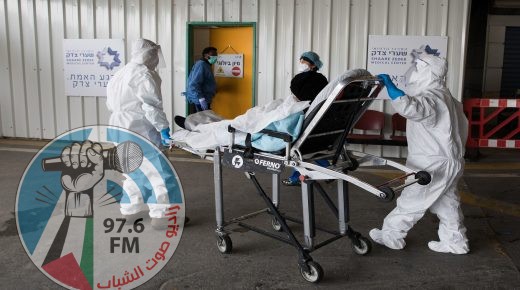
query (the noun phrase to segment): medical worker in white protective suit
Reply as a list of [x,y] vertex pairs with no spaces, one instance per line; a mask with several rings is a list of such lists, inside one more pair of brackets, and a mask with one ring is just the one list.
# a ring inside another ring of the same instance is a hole
[[161,89],[161,78],[155,69],[160,65],[164,67],[164,60],[161,53],[160,46],[149,40],[143,39],[138,39],[133,43],[132,50],[132,55],[130,62],[117,72],[109,82],[107,86],[107,106],[111,114],[109,121],[110,125],[116,126],[128,129],[141,135],[160,147],[161,143],[165,145],[169,145],[170,131],[169,124],[166,115],[163,111]]
[[398,199],[396,208],[386,216],[381,230],[377,229],[370,230],[370,237],[376,242],[392,249],[403,249],[406,243],[404,239],[409,231],[428,209],[439,218],[438,241],[429,241],[428,246],[432,251],[457,254],[466,254],[469,250],[468,242],[460,205],[460,199],[457,192],[457,183],[463,172],[464,164],[464,153],[468,124],[463,112],[461,103],[454,99],[445,85],[445,77],[447,70],[447,64],[444,58],[424,53],[419,55],[407,82],[407,90],[406,94],[395,86],[388,75],[379,75],[386,87],[394,108],[398,113],[407,118],[407,133],[408,149],[407,166],[415,170],[425,170],[431,174],[432,182],[425,186],[415,184],[405,188]]
[[[137,133],[146,138],[159,147],[163,145],[169,145],[170,139],[170,130],[169,123],[163,109],[161,91],[161,79],[156,69],[158,65],[164,67],[164,60],[161,53],[160,46],[149,40],[139,39],[133,43],[131,61],[117,72],[109,82],[107,88],[107,106],[111,114],[109,121],[109,125],[121,127]],[[136,185],[141,182],[137,180],[132,180],[128,175],[124,174],[126,179],[123,183],[123,188],[130,198],[130,203],[121,203],[121,213],[125,216],[135,216],[140,212],[149,208],[149,215],[153,218],[163,218],[168,207],[168,192],[164,183],[152,184],[156,202],[145,205],[142,194]],[[149,172],[144,172],[147,178],[155,176],[159,172],[150,168]],[[144,156],[148,159],[159,158],[159,156]],[[148,169],[143,167],[143,171]]]

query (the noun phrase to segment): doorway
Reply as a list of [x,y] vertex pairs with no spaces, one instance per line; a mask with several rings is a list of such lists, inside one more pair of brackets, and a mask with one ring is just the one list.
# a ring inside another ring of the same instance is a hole
[[520,98],[520,85],[518,81],[520,78],[520,27],[506,26],[505,29],[505,35],[502,70],[500,96],[504,98]]
[[[211,105],[211,109],[226,119],[231,119],[246,112],[247,110],[255,105],[255,90],[256,79],[255,75],[256,67],[256,42],[256,23],[205,23],[188,23],[188,53],[187,70],[186,80],[194,63],[201,58],[201,53],[204,48],[210,46],[217,48],[219,59],[216,64],[212,66],[217,85],[217,92],[212,101]],[[194,112],[194,106],[187,103],[186,111],[187,115]],[[229,61],[237,58],[239,61]]]

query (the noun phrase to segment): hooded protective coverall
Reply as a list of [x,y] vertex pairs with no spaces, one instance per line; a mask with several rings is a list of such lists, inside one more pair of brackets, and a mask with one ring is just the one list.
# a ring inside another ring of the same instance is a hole
[[[111,114],[109,121],[109,125],[125,128],[137,133],[146,138],[159,147],[161,143],[161,131],[169,128],[169,123],[163,109],[161,91],[161,80],[159,75],[155,70],[161,57],[159,46],[153,42],[145,39],[139,39],[133,43],[131,61],[117,72],[109,82],[107,86],[107,106]],[[149,215],[153,218],[162,218],[169,206],[168,192],[165,184],[152,184],[155,197],[155,201],[146,205],[142,194],[136,184],[141,181],[131,179],[127,174],[123,174],[126,179],[123,183],[123,189],[129,195],[130,203],[121,203],[121,214],[126,215],[136,214],[149,208]],[[152,180],[160,173],[161,169],[141,168],[146,178]],[[160,158],[159,153],[152,156],[144,156],[148,159]]]
[[139,39],[133,44],[132,53],[132,57],[129,63],[117,72],[110,81],[107,86],[107,106],[111,114],[109,121],[110,125],[117,126],[131,130],[143,136],[158,146],[161,144],[161,138],[160,131],[169,127],[169,123],[163,109],[161,91],[161,79],[159,75],[155,70],[159,62],[159,46],[151,41],[144,39]]
[[[395,99],[391,102],[395,110],[407,119],[407,133],[408,149],[407,166],[415,170],[424,170],[430,173],[432,178],[431,183],[425,186],[415,184],[404,189],[397,201],[397,207],[386,216],[381,230],[373,229],[370,233],[371,238],[376,242],[393,249],[402,249],[405,245],[404,239],[411,228],[425,213],[428,209],[440,219],[438,233],[440,241],[432,241],[427,244],[432,251],[464,254],[469,251],[468,242],[466,236],[466,229],[463,224],[463,217],[460,207],[460,199],[457,193],[457,183],[463,172],[464,164],[464,151],[467,134],[468,123],[463,112],[461,103],[454,99],[445,85],[444,80],[447,69],[446,61],[442,58],[431,55],[421,54],[416,62],[416,67],[412,72],[407,82],[406,94],[393,94]],[[388,77],[385,82],[390,94],[392,87],[398,91]]]

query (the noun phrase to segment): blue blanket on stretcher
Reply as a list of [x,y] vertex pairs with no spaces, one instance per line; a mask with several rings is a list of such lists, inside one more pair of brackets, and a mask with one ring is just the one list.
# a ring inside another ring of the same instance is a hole
[[[304,116],[303,112],[297,112],[281,120],[276,121],[269,124],[265,129],[288,134],[292,136],[292,141],[294,141],[298,138],[302,128],[304,119]],[[251,137],[252,145],[253,147],[262,151],[270,152],[282,150],[286,147],[286,143],[281,139],[274,137],[268,135],[263,133],[254,133]]]

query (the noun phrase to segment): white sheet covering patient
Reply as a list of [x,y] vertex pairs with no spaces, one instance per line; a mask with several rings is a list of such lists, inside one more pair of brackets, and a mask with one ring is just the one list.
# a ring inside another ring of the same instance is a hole
[[[186,130],[180,130],[173,133],[172,140],[179,142],[185,143],[193,149],[198,150],[213,149],[220,145],[225,145],[229,144],[228,126],[230,125],[238,130],[235,139],[235,143],[244,144],[246,133],[256,133],[267,127],[274,122],[284,120],[280,123],[285,123],[289,121],[288,127],[297,133],[295,137],[300,133],[294,126],[298,126],[298,122],[300,128],[303,121],[303,110],[310,106],[308,101],[299,101],[291,95],[283,99],[276,99],[263,106],[257,106],[250,109],[244,114],[239,116],[231,120],[224,120],[212,111],[203,111],[188,116],[185,122]],[[255,140],[255,135],[252,139]],[[263,150],[266,148],[259,148]]]
[[[225,120],[212,111],[203,111],[187,116],[185,123],[185,129],[179,130],[173,133],[172,140],[179,143],[183,143],[197,151],[216,148],[218,146],[229,144],[229,139],[228,126],[230,125],[243,133],[237,133],[235,136],[235,143],[240,144],[244,144],[246,133],[257,133],[265,128],[278,131],[285,131],[293,136],[293,141],[297,138],[300,132],[304,117],[303,110],[309,107],[309,101],[300,101],[292,95],[282,99],[276,99],[263,106],[257,106],[250,109],[244,114],[237,117],[231,120]],[[356,69],[347,71],[331,82],[321,91],[310,106],[306,114],[309,114],[318,104],[327,99],[339,82],[349,79],[354,79],[365,76],[372,76],[369,72],[363,69]],[[260,139],[256,135],[252,135],[253,147],[266,151],[275,151],[285,148],[285,144],[279,139],[269,137]]]

